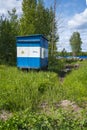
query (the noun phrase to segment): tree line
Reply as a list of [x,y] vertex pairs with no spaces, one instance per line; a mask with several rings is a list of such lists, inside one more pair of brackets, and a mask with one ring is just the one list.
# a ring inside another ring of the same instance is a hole
[[17,31],[19,30],[18,27],[19,29],[18,22],[18,17],[16,13],[16,9],[13,9],[12,12],[9,12],[8,10],[8,18],[1,16],[0,19],[0,63],[12,63],[12,65],[14,61],[15,63],[16,55],[16,38],[15,40],[16,34],[17,36],[19,32]]
[[[47,38],[49,42],[49,62],[51,58],[51,60],[54,63],[57,52],[56,42],[59,40],[59,37],[57,33],[57,21],[56,21],[54,9],[52,7],[48,8],[45,7],[43,0],[23,0],[22,5],[22,13],[20,17],[18,16],[15,8],[10,11],[8,11],[8,15],[6,17],[0,16],[0,63],[3,64],[8,64],[12,65],[16,64],[16,36],[36,34],[42,34],[47,37]],[[80,33],[78,32],[74,32],[71,37],[70,39],[70,43],[73,54],[73,55],[77,55],[81,50],[81,46],[82,42],[80,37]],[[49,63],[51,63],[50,61]]]
[[[51,43],[53,39],[51,38],[54,38],[54,49],[56,49],[56,42],[58,39],[57,30],[57,26],[56,19],[54,22],[55,17],[53,8],[52,7],[48,8],[46,8],[43,2],[43,0],[23,0],[22,5],[22,13],[20,17],[17,15],[16,10],[15,8],[10,11],[8,11],[8,15],[5,17],[1,16],[0,19],[0,63],[3,63],[13,65],[16,63],[16,36],[21,35],[25,36],[23,35],[38,34],[42,34],[46,36],[48,38],[49,42],[49,46],[50,50],[52,49],[52,45]],[[52,26],[54,23],[54,29],[53,31]],[[52,37],[52,34],[54,34],[54,37]],[[49,51],[50,54],[53,51]]]

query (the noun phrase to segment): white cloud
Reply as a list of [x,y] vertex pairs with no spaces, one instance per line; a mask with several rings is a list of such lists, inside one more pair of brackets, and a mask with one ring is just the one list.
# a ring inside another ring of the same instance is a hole
[[64,32],[61,33],[63,34],[60,34],[60,38],[57,46],[59,51],[62,51],[64,47],[66,50],[67,51],[69,51],[67,52],[71,51],[70,43],[69,40],[71,36],[73,33],[73,32],[78,31],[80,34],[82,42],[83,42],[82,47],[82,51],[83,51],[87,52],[87,29],[86,28],[82,29],[69,29],[67,25],[65,32],[64,30]]
[[[68,26],[71,31],[72,29],[72,32],[77,31],[80,33],[83,44],[82,45],[82,51],[87,51],[87,37],[86,39],[87,35],[87,7],[82,13],[76,14],[75,14],[73,18],[72,16],[72,19],[68,21]],[[86,1],[86,6],[87,4],[87,0]]]
[[5,14],[3,15],[7,15],[7,11],[9,10],[13,10],[11,9],[16,8],[18,14],[19,14],[23,11],[21,11],[21,7],[22,3],[21,5],[22,1],[23,0],[6,0],[8,1],[4,0],[0,0],[0,15]]
[[[80,34],[82,42],[83,42],[82,47],[82,51],[83,51],[87,52],[87,7],[86,7],[83,12],[75,14],[72,18],[71,16],[71,20],[69,17],[65,18],[66,20],[64,26],[65,26],[65,30],[61,33],[60,34],[60,39],[58,45],[59,46],[57,46],[59,51],[62,51],[64,47],[66,50],[67,51],[71,51],[71,49],[70,45],[69,40],[73,32],[78,31]],[[86,6],[87,4],[87,0],[86,1]]]
[[84,12],[77,14],[70,20],[68,22],[68,26],[71,28],[79,28],[85,26],[83,27],[87,26],[87,7],[84,11]]
[[59,41],[57,45],[58,49],[58,51],[62,51],[65,47],[65,49],[67,52],[71,51],[71,46],[70,48],[69,40],[71,36],[72,33],[71,30],[70,31],[66,25],[64,32],[63,30],[63,32],[59,34]]
[[82,45],[82,51],[86,51],[87,53],[87,7],[82,13],[78,14],[77,14],[74,16],[73,16],[71,20],[67,19],[66,23],[68,24],[65,24],[65,29],[63,33],[61,35],[60,33],[60,38],[58,46],[58,50],[61,51],[62,51],[64,47],[66,50],[67,51],[71,51],[71,49],[70,45],[69,40],[73,32],[78,31],[80,33],[83,44]]

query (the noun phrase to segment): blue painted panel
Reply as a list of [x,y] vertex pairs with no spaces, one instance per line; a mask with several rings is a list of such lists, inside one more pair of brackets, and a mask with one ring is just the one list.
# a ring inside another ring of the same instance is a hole
[[28,43],[26,42],[31,43],[35,43],[40,42],[40,39],[20,39],[16,41],[19,43],[23,42],[21,43]]
[[41,57],[41,67],[44,67],[48,65],[48,58],[44,58],[43,60]]
[[43,36],[45,35],[39,34],[35,34],[33,35],[23,36],[19,36],[15,37],[18,39],[16,40],[23,39],[41,39],[42,37],[47,41],[49,40],[45,39],[47,38]]
[[29,66],[32,68],[40,68],[41,67],[40,64],[41,66],[40,62],[40,58],[29,58]]
[[87,59],[87,56],[77,56],[82,59]]
[[41,40],[41,47],[44,48],[48,49],[48,41],[42,37]]
[[28,66],[28,58],[18,58],[17,56],[17,67],[24,68],[28,68],[29,64]]
[[17,57],[17,66],[21,68],[40,68],[41,67],[40,64],[40,58],[30,58],[24,57],[26,58],[22,57],[19,57],[21,58]]
[[31,39],[36,40],[40,40],[41,36],[42,35],[31,35],[29,36],[21,36],[17,37],[17,41],[20,40],[33,40]]
[[40,47],[40,43],[33,43],[35,44],[29,43],[17,43],[17,47]]

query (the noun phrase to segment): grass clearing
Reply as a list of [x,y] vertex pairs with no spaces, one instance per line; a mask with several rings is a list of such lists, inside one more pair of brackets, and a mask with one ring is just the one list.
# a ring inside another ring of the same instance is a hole
[[63,83],[63,85],[65,92],[66,98],[77,102],[81,105],[83,106],[84,105],[82,104],[87,105],[87,61],[82,61],[84,62],[80,63],[80,65],[79,69],[75,70],[74,70],[68,75],[66,77]]
[[[24,72],[20,70],[19,70],[15,67],[6,66],[4,65],[0,65],[0,130],[11,130],[9,129],[17,130],[21,129],[22,130],[58,130],[56,129],[63,130],[86,130],[87,128],[87,76],[87,61],[83,61],[79,63],[80,65],[79,69],[73,70],[68,74],[67,74],[62,83],[60,81],[57,73],[48,71],[44,72],[45,71],[38,71],[40,72],[34,71]],[[8,117],[8,112],[12,116]],[[4,113],[6,117],[3,117],[3,113]],[[66,107],[66,102],[69,103]],[[5,119],[7,120],[2,120]]]
[[15,110],[26,109],[27,107],[31,109],[34,108],[36,109],[36,107],[39,103],[43,102],[47,101],[46,102],[51,104],[54,100],[58,100],[62,97],[57,94],[61,92],[60,87],[59,79],[57,74],[53,72],[47,72],[39,71],[41,72],[31,71],[27,73],[28,72],[23,72],[19,70],[15,67],[1,66],[0,69],[0,103],[0,107],[1,109],[5,109],[13,111]]

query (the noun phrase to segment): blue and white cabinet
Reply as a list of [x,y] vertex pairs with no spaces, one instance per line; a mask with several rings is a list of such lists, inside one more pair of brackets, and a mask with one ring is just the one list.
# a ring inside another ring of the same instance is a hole
[[39,69],[44,68],[48,66],[48,40],[42,35],[32,35],[28,36],[19,36],[16,38],[17,50],[17,67],[20,68],[24,68]]

